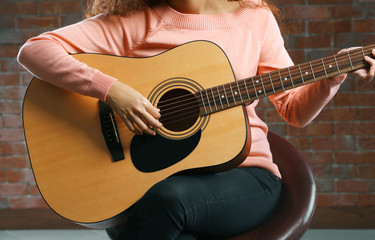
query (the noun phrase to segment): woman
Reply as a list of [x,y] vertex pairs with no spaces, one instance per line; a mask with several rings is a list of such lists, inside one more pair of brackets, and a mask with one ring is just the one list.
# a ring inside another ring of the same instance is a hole
[[[81,52],[92,52],[132,57],[145,57],[157,54],[187,42],[197,40],[209,40],[220,46],[228,56],[237,80],[294,65],[287,53],[274,13],[276,9],[265,0],[247,0],[239,1],[221,0],[115,1],[95,0],[87,15],[92,17],[70,26],[30,39],[19,52],[19,62],[34,75],[60,87],[106,101],[122,119],[130,130],[136,134],[146,134],[155,135],[155,129],[161,127],[159,110],[155,107],[143,96],[131,87],[132,79],[126,79],[126,84],[74,60],[69,54]],[[208,174],[174,176],[160,182],[150,189],[133,207],[126,223],[117,235],[116,239],[205,239],[213,235],[214,239],[235,235],[250,230],[265,221],[272,213],[279,199],[281,188],[279,170],[273,162],[267,139],[267,125],[257,117],[255,110],[258,100],[245,107],[251,124],[252,148],[245,161],[236,168],[224,172]],[[335,94],[347,75],[332,78],[274,95],[269,97],[282,117],[293,126],[302,127],[308,124]],[[355,74],[366,80],[372,80],[375,70],[375,61],[369,57],[365,59],[372,68],[357,70]]]

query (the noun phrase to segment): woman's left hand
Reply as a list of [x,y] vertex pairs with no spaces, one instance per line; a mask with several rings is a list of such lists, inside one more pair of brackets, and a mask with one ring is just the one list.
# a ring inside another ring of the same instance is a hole
[[[369,66],[366,68],[359,69],[350,73],[356,76],[360,79],[368,82],[372,80],[375,76],[375,59],[365,56],[365,60],[368,64]],[[375,56],[375,49],[372,50],[372,55]],[[348,50],[350,50],[349,48]]]

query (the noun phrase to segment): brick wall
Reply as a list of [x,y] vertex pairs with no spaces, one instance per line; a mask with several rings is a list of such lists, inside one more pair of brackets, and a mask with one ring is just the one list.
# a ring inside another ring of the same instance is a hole
[[44,0],[4,0],[0,2],[0,209],[47,208],[40,196],[36,187],[32,173],[29,167],[29,163],[22,130],[22,122],[21,113],[23,96],[28,83],[33,77],[20,66],[15,59],[20,46],[29,38],[43,32],[77,22],[83,17],[81,10],[84,5],[82,0],[54,0],[50,1]]
[[[260,116],[269,124],[271,130],[285,137],[296,146],[305,157],[313,170],[318,188],[318,207],[332,206],[336,207],[347,206],[375,206],[375,82],[365,83],[349,77],[342,86],[339,92],[312,124],[302,129],[296,129],[285,124],[277,115],[274,108],[266,101],[262,103],[258,111]],[[2,0],[0,4],[0,209],[46,208],[38,193],[29,165],[22,131],[21,112],[23,94],[32,76],[25,71],[16,63],[16,55],[20,46],[29,38],[42,32],[76,22],[83,17],[80,11],[84,5],[83,0],[55,0],[51,1],[41,0]],[[330,55],[345,47],[371,44],[375,44],[375,0],[274,0],[281,8],[285,26],[288,32],[286,44],[294,62],[299,63]]]

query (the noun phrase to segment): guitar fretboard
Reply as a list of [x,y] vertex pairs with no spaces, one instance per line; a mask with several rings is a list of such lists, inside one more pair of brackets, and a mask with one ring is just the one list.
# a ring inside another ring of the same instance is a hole
[[252,102],[257,99],[298,87],[341,74],[350,72],[367,66],[365,59],[365,55],[373,58],[371,51],[375,48],[375,44],[364,47],[357,48],[353,50],[343,52],[339,54],[300,64],[248,78],[202,90],[195,93],[196,98],[199,99],[202,110],[201,115],[206,115],[246,103]]

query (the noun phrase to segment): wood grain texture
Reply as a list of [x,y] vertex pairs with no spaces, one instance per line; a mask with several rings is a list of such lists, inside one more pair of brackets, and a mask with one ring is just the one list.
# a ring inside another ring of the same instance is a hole
[[[33,79],[27,91],[24,102],[23,117],[25,135],[33,171],[39,190],[47,203],[56,213],[71,221],[92,226],[112,218],[121,213],[137,201],[152,185],[178,172],[194,168],[203,168],[211,166],[221,166],[234,159],[234,163],[229,163],[231,168],[244,160],[250,147],[250,134],[247,130],[248,122],[243,106],[234,107],[211,115],[204,129],[198,146],[189,156],[176,164],[156,172],[146,173],[137,170],[131,161],[130,144],[133,135],[120,120],[116,119],[126,159],[113,164],[101,133],[97,99],[76,94],[48,84],[38,79]],[[191,78],[205,88],[234,81],[232,69],[224,53],[215,45],[205,42],[196,42],[181,46],[156,56],[148,58],[128,58],[94,54],[82,54],[74,55],[75,58],[91,66],[128,84],[145,96],[149,94],[157,84],[171,78]]]

